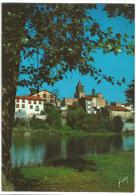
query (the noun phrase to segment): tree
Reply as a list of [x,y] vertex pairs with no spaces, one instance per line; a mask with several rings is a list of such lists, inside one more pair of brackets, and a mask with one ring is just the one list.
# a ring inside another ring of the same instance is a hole
[[133,108],[135,104],[134,101],[135,103],[135,99],[134,95],[135,91],[134,92],[135,88],[135,84],[133,79],[131,83],[131,84],[128,85],[128,89],[125,91],[125,95],[127,99],[127,102],[133,105]]
[[[11,166],[10,153],[12,132],[14,117],[15,101],[16,89],[18,85],[30,87],[30,89],[34,89],[38,91],[40,87],[44,83],[53,85],[57,81],[62,79],[68,71],[77,70],[83,75],[88,74],[98,80],[98,84],[103,79],[113,84],[116,82],[120,86],[123,81],[117,81],[112,77],[108,75],[104,75],[100,69],[97,70],[93,64],[95,59],[90,54],[100,48],[106,53],[113,52],[117,55],[122,48],[127,54],[134,54],[134,45],[129,41],[131,37],[126,34],[122,35],[118,33],[113,33],[111,27],[104,31],[101,27],[100,24],[95,21],[88,12],[92,9],[97,9],[97,4],[68,4],[9,4],[2,4],[2,62],[3,66],[2,71],[2,144],[2,170],[6,180],[11,181]],[[30,62],[30,66],[20,65],[20,61],[29,57],[31,58],[33,55],[37,55],[37,66]],[[27,75],[22,80],[20,75],[21,75]],[[122,16],[127,16],[128,10]],[[133,8],[129,7],[129,9],[133,12]]]
[[49,126],[56,128],[60,128],[61,126],[61,115],[60,114],[55,107],[56,106],[54,106],[51,104],[45,104],[45,111],[47,115],[47,119],[46,122],[47,122]]
[[121,117],[119,116],[115,116],[112,121],[112,128],[114,132],[120,133],[122,130],[123,126],[123,122]]

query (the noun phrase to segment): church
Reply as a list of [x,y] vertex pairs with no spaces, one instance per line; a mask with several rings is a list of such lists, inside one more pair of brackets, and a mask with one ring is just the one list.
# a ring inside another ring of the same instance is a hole
[[83,107],[87,112],[87,113],[92,114],[90,113],[95,113],[102,108],[106,106],[106,101],[101,93],[97,94],[95,94],[95,90],[92,90],[92,93],[90,95],[86,95],[84,91],[84,87],[81,82],[82,81],[79,81],[76,87],[75,93],[74,94],[74,98],[64,98],[62,101],[62,106],[64,106],[68,109],[70,106],[77,105],[77,106],[79,105]]

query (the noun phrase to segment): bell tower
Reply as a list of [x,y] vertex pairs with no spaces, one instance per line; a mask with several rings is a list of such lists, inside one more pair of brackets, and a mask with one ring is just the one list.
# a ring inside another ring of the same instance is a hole
[[84,96],[85,96],[84,91],[84,87],[81,82],[80,79],[76,87],[76,91],[74,95],[75,98],[80,98]]

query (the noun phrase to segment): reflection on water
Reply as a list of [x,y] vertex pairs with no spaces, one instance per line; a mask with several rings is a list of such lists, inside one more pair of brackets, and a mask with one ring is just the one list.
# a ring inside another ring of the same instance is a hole
[[133,150],[134,148],[134,136],[98,136],[76,137],[67,137],[56,135],[39,135],[35,134],[28,137],[23,136],[25,135],[14,135],[13,140],[11,152],[12,160],[12,166],[15,167],[23,166],[42,165],[46,164],[46,160],[63,159],[79,157],[88,154],[94,155],[116,152],[122,150]]

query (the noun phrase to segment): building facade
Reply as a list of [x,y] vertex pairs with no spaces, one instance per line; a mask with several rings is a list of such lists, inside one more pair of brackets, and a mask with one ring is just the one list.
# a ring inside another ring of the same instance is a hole
[[86,111],[88,114],[95,114],[96,112],[94,107],[94,103],[92,97],[90,96],[86,96],[81,98],[80,97],[79,103]]
[[78,98],[64,98],[62,101],[62,106],[64,106],[68,108],[68,107],[73,105],[74,104],[78,104]]
[[44,98],[44,104],[48,103],[53,105],[57,108],[59,109],[61,104],[61,100],[57,99],[55,94],[52,93],[47,90],[45,90],[40,92],[39,92],[33,95],[34,96],[38,96],[42,98],[43,100]]
[[84,90],[84,86],[82,85],[81,81],[79,81],[76,87],[76,91],[75,92],[74,97],[80,99],[80,98],[85,96]]
[[125,120],[129,118],[132,118],[133,117],[133,113],[129,110],[123,107],[119,106],[117,106],[110,105],[106,107],[107,112],[108,111],[110,118],[112,118],[116,116],[120,116],[123,120]]
[[32,95],[30,96],[16,96],[15,103],[15,118],[30,118],[34,115],[41,114],[42,111],[44,111],[44,100],[40,97],[36,96],[32,96]]
[[55,103],[56,98],[55,94],[52,93],[46,90],[42,91],[41,91],[33,95],[33,96],[37,96],[43,98],[41,99],[45,99],[43,100],[47,103]]

